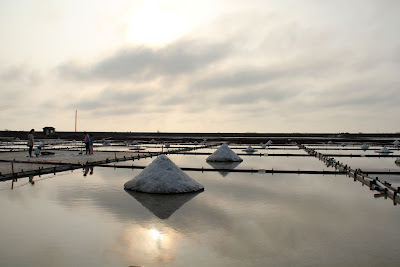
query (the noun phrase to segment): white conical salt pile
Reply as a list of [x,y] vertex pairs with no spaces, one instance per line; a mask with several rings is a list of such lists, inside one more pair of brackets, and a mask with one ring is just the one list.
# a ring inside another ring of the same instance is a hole
[[198,142],[196,141],[195,140],[194,145],[198,145]]
[[193,192],[201,190],[205,190],[203,186],[192,179],[185,173],[166,156],[161,154],[138,175],[124,184],[124,189],[148,193],[158,193],[165,194],[182,193]]
[[395,140],[393,143],[393,145],[398,146],[400,145],[400,141],[399,140]]
[[368,146],[365,142],[361,147],[362,150],[366,150],[369,149],[369,144]]
[[135,140],[130,143],[133,145],[137,145],[139,143]]
[[153,138],[150,142],[150,143],[155,144],[156,142]]
[[269,140],[266,144],[266,146],[268,146],[272,145],[273,141],[271,140]]
[[329,140],[328,145],[330,145],[334,142],[330,141]]
[[219,162],[232,161],[243,161],[235,152],[231,150],[227,144],[222,144],[217,150],[206,159],[206,161],[215,161]]

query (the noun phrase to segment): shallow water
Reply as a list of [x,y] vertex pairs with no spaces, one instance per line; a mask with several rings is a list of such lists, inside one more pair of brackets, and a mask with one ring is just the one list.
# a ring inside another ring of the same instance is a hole
[[[30,184],[27,178],[19,179],[11,190],[12,181],[0,183],[1,236],[0,247],[0,261],[2,266],[127,266],[132,265],[159,266],[325,266],[392,265],[400,260],[400,234],[397,227],[400,216],[399,207],[393,205],[390,199],[374,198],[374,192],[343,175],[317,175],[199,172],[186,171],[189,176],[205,186],[205,191],[197,194],[186,195],[179,199],[157,199],[151,196],[132,195],[123,190],[123,184],[139,173],[139,169],[118,169],[94,167],[92,175],[83,176],[82,170],[34,178],[35,184]],[[328,168],[314,157],[263,157],[247,156],[237,168],[300,168],[318,170]],[[203,155],[168,155],[179,167],[195,167],[208,166]],[[147,165],[155,158],[123,163],[130,164]]]

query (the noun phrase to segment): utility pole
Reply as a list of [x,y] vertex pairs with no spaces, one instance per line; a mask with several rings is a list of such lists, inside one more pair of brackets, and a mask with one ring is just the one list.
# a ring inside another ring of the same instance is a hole
[[77,109],[75,112],[75,133],[77,129]]

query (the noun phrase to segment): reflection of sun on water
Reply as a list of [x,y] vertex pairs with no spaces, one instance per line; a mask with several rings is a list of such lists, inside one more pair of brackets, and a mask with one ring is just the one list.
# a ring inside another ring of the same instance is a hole
[[151,236],[153,239],[154,240],[159,240],[161,237],[161,233],[155,229],[150,229],[149,231]]
[[164,226],[151,227],[150,229],[136,225],[132,227],[124,229],[120,240],[121,247],[117,249],[118,253],[123,255],[129,262],[139,263],[142,265],[156,263],[169,263],[174,261],[176,257],[176,247],[178,242],[179,236],[176,232]]

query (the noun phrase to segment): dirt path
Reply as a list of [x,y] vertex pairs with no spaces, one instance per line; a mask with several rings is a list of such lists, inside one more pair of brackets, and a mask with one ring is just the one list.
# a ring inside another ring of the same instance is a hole
[[[54,167],[60,165],[56,163],[84,164],[109,159],[137,156],[137,153],[133,152],[96,152],[92,155],[80,154],[76,151],[57,151],[51,150],[56,153],[53,155],[37,157],[27,157],[27,151],[15,152],[4,152],[0,153],[0,171],[1,175],[12,174],[10,173],[17,172],[35,170],[42,168]],[[50,163],[55,163],[54,165]]]

